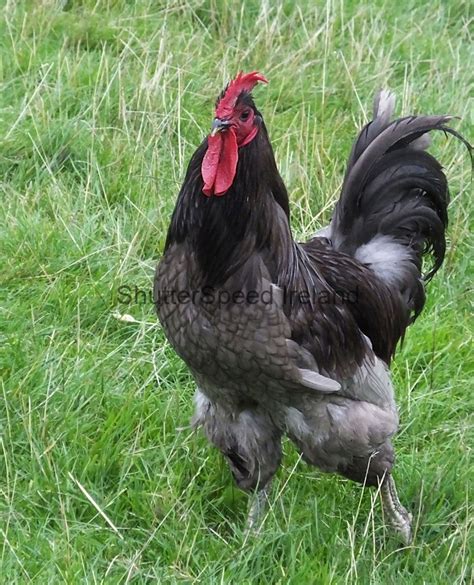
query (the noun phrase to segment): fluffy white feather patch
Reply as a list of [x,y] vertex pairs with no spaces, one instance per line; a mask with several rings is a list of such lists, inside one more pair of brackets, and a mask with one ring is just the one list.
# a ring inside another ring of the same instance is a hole
[[403,276],[404,270],[412,258],[409,249],[403,245],[395,241],[392,237],[384,235],[378,235],[366,244],[357,249],[354,257],[362,263],[367,264],[373,269],[380,278],[390,285],[394,285],[398,283]]

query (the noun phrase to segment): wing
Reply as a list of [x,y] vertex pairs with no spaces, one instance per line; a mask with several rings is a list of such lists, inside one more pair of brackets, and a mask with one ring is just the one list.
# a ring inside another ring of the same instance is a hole
[[[333,249],[324,239],[314,238],[300,247],[304,250],[304,260],[321,284],[323,291],[320,296],[321,301],[314,311],[314,320],[322,320],[320,311],[331,321],[325,327],[332,328],[335,332],[330,341],[334,347],[342,346],[342,351],[334,355],[337,362],[353,358],[360,366],[367,351],[367,339],[370,343],[370,348],[378,358],[389,364],[398,342],[403,336],[408,319],[406,308],[398,297],[392,294],[387,285],[369,268],[350,256]],[[336,363],[336,371],[340,366]]]

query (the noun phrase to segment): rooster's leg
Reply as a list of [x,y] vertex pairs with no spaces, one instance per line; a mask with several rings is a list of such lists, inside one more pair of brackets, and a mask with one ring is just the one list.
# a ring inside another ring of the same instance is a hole
[[271,488],[271,480],[265,486],[252,495],[250,502],[246,526],[246,534],[254,533],[258,533],[262,523],[267,505],[269,493]]
[[207,438],[221,451],[227,462],[239,488],[252,494],[247,523],[247,532],[256,532],[264,515],[271,480],[281,463],[281,430],[276,426],[270,413],[257,405],[236,412],[235,407],[210,400],[202,390],[198,389],[196,393],[196,410],[193,420],[193,426],[202,426]]
[[412,516],[400,502],[393,478],[389,473],[385,478],[381,486],[381,494],[384,511],[393,527],[401,536],[405,544],[410,544],[412,540],[412,532],[411,528]]

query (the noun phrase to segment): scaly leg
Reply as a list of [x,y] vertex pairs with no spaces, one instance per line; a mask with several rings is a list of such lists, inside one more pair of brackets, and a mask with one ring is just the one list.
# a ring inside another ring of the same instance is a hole
[[391,524],[400,535],[406,545],[410,544],[412,540],[412,532],[411,528],[412,516],[400,502],[397,493],[395,483],[391,475],[389,473],[385,478],[381,486],[381,494],[384,512],[389,519]]
[[250,501],[249,510],[247,518],[246,529],[246,534],[258,534],[260,529],[268,502],[268,498],[271,487],[271,480],[264,487],[253,494]]

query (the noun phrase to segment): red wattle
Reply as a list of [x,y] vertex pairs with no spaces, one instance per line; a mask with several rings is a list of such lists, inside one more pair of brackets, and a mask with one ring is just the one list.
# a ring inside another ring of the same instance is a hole
[[222,135],[219,133],[214,136],[208,136],[208,147],[203,159],[201,167],[201,172],[204,183],[203,192],[205,195],[210,196],[214,193],[214,184],[217,172],[222,145]]
[[231,128],[224,132],[208,137],[208,147],[201,166],[201,171],[204,182],[203,193],[208,196],[214,195],[219,196],[223,195],[231,186],[235,177],[238,158],[238,149],[236,136],[234,130]]

